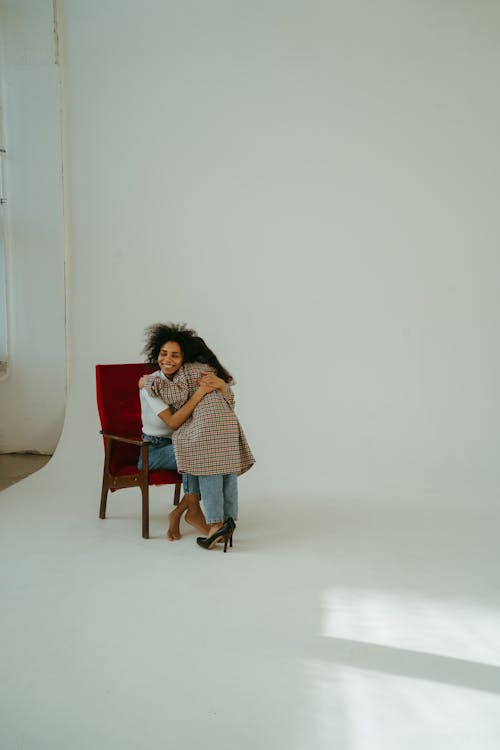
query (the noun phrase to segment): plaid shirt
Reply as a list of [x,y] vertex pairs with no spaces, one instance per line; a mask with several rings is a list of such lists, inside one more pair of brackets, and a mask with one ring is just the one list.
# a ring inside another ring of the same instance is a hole
[[[228,395],[226,399],[219,390],[206,394],[196,407],[191,415],[172,435],[178,468],[181,473],[188,473],[199,476],[235,473],[239,475],[251,468],[255,461],[243,431],[234,412],[234,396],[231,389],[227,386]],[[172,381],[149,375],[145,387],[151,395],[159,397],[175,411],[181,407],[194,393],[198,387],[198,380],[202,372],[214,370],[208,365],[195,362],[184,364],[175,374]]]

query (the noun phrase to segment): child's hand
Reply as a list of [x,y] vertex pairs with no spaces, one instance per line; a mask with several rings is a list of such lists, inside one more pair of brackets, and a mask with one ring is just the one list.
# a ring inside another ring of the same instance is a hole
[[141,376],[140,380],[139,378],[138,385],[139,389],[142,389],[146,384],[147,378],[150,376],[146,374],[146,375]]

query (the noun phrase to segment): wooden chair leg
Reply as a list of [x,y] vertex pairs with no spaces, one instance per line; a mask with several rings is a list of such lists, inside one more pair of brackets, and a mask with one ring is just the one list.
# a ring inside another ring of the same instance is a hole
[[109,489],[109,486],[105,476],[103,477],[100,506],[99,519],[105,519],[106,515],[107,497]]
[[176,484],[175,486],[174,499],[174,505],[176,506],[179,504],[180,500],[180,494],[181,484]]
[[149,539],[149,444],[144,442],[141,447],[142,467],[139,473],[139,484],[142,495],[142,537],[145,539]]
[[109,473],[111,454],[113,439],[105,437],[104,439],[105,451],[102,486],[100,507],[99,518],[105,519],[106,515],[107,496],[110,486]]
[[145,539],[149,539],[149,489],[148,485],[144,486],[141,486],[142,500],[142,537]]

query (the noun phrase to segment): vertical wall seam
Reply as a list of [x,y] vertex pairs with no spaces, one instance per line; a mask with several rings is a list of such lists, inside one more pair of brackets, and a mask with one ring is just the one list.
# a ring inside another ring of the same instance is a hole
[[70,384],[70,375],[69,294],[69,225],[66,172],[67,158],[66,125],[65,120],[66,104],[63,62],[61,54],[60,33],[61,28],[60,19],[60,9],[58,0],[53,0],[54,55],[54,59],[58,70],[59,107],[60,136],[62,216],[62,239],[64,302],[65,373],[65,393],[67,406]]

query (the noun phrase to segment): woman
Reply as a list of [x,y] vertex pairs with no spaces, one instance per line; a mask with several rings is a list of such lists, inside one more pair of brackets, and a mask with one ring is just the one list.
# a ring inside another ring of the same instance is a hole
[[[195,407],[206,394],[225,385],[223,381],[212,373],[206,373],[200,379],[200,383],[196,391],[180,409],[173,413],[160,398],[152,396],[143,387],[140,391],[141,413],[143,438],[149,443],[148,464],[150,470],[177,470],[177,466],[171,437],[174,430],[191,415]],[[171,542],[180,539],[180,519],[186,510],[185,520],[206,536],[209,530],[200,507],[199,490],[195,487],[194,492],[186,493],[179,504],[169,513],[169,527],[166,535]],[[160,347],[149,337],[144,350],[151,362],[158,362],[160,369],[153,374],[166,380],[169,366],[162,355],[160,363]],[[137,467],[142,468],[142,454]],[[138,382],[140,388],[143,379]]]
[[159,397],[168,405],[174,417],[198,391],[203,374],[210,371],[223,381],[223,385],[202,396],[189,417],[176,428],[172,437],[178,468],[183,474],[184,487],[188,495],[200,491],[209,530],[206,535],[197,539],[199,545],[211,550],[218,541],[224,541],[224,551],[231,541],[238,509],[237,476],[248,470],[255,461],[234,411],[234,397],[229,384],[234,380],[196,332],[181,325],[157,325],[148,328],[150,342],[161,342],[158,359],[165,378],[152,375],[142,379],[150,396]]

